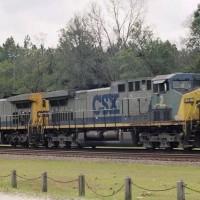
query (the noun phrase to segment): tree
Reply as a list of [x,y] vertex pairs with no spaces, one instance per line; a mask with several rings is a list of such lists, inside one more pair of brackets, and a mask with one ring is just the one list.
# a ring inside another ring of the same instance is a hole
[[14,83],[13,70],[13,64],[11,62],[7,61],[4,61],[0,62],[0,95],[1,99],[3,97],[9,96],[14,93],[14,85],[15,81]]
[[99,77],[101,77],[101,73],[99,73],[101,70],[101,60],[99,60],[99,56],[103,52],[96,45],[96,41],[92,34],[88,25],[88,20],[85,16],[81,17],[76,15],[67,25],[64,29],[61,30],[60,40],[58,50],[58,59],[63,62],[59,62],[57,77],[59,84],[62,88],[67,85],[70,87],[87,88],[99,83]]
[[16,68],[17,74],[16,72],[17,86],[17,92],[20,93],[39,92],[48,90],[48,88],[50,88],[54,82],[52,81],[53,77],[52,78],[53,73],[54,61],[54,55],[53,57],[54,51],[51,49],[45,49],[43,45],[41,43],[40,48],[35,47],[37,46],[36,45],[32,43],[30,37],[26,35],[24,42],[24,47],[20,50],[19,54],[18,61]]
[[[106,3],[106,8],[102,9],[98,4],[94,3],[91,5],[91,9],[89,13],[88,14],[90,21],[91,28],[98,41],[101,48],[105,47],[106,48],[111,48],[117,44],[118,44],[119,47],[127,45],[129,41],[131,34],[133,28],[134,28],[135,24],[139,21],[141,22],[143,17],[144,11],[144,0],[128,0],[124,1],[116,0],[107,0]],[[106,19],[102,16],[106,16]],[[104,11],[106,10],[107,12]]]
[[18,54],[18,52],[20,48],[18,44],[16,45],[13,37],[11,37],[7,39],[5,43],[4,42],[0,50],[0,62],[3,61],[8,60],[13,61]]
[[144,28],[142,23],[138,23],[132,31],[130,45],[135,52],[137,53],[137,57],[140,57],[146,66],[146,70],[147,68],[149,72],[148,74],[152,76],[153,76],[160,74],[174,73],[177,69],[177,61],[176,63],[177,55],[177,51],[178,53],[176,46],[171,44],[169,41],[162,42],[159,38],[155,38],[151,29],[148,26]]
[[196,49],[200,49],[200,5],[199,3],[197,10],[193,13],[191,25],[190,23],[189,27],[190,33],[188,46],[194,49],[194,48]]
[[2,46],[0,49],[0,64],[1,88],[0,95],[2,96],[6,96],[11,94],[15,94],[16,80],[16,71],[17,73],[16,67],[20,50],[20,46],[18,44],[16,45],[13,37],[11,37],[6,40],[6,41]]
[[[121,79],[121,77],[124,77],[121,72],[124,59],[120,59],[126,55],[130,55],[130,52],[124,54],[126,48],[128,48],[131,38],[132,32],[135,26],[139,23],[143,23],[144,9],[144,0],[128,0],[124,1],[114,0],[107,0],[105,4],[105,8],[101,7],[95,3],[91,4],[91,9],[88,13],[88,20],[90,29],[93,36],[96,40],[98,47],[103,53],[101,53],[98,59],[101,60],[102,65],[100,69],[95,67],[95,69],[100,72],[98,73],[103,75],[104,79],[101,79],[108,83],[112,82],[112,81]],[[120,56],[121,53],[124,56]]]
[[191,67],[187,70],[194,72],[199,72],[200,70],[200,58],[199,54],[200,50],[200,4],[199,4],[196,11],[193,14],[188,26],[189,30],[189,37],[186,39],[187,43],[186,42],[187,47],[186,49],[188,56],[189,54],[191,59],[189,59],[190,61],[189,66]]

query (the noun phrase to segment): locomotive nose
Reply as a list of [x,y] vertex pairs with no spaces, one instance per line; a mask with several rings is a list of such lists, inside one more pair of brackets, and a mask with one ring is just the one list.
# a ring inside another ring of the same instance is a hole
[[180,116],[182,120],[186,122],[187,121],[191,121],[189,122],[200,120],[200,89],[199,89],[187,93],[182,96],[182,98],[178,112],[178,116]]

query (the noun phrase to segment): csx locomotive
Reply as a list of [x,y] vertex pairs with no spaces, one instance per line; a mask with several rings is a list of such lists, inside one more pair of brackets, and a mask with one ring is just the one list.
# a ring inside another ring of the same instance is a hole
[[176,74],[161,75],[151,78],[141,78],[112,82],[110,87],[79,91],[71,90],[62,90],[50,92],[26,94],[13,96],[0,100],[0,142],[6,144],[26,146],[42,146],[58,148],[83,147],[110,146],[142,146],[146,148],[163,148],[170,149],[178,147],[186,149],[191,149],[195,147],[200,147],[200,74],[190,73],[174,73]]

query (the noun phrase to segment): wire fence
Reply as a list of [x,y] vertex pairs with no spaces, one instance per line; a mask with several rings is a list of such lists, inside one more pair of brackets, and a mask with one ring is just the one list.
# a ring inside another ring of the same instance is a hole
[[96,195],[100,197],[103,197],[104,198],[113,196],[120,192],[123,188],[124,187],[124,183],[116,192],[115,190],[112,194],[106,195],[101,194],[97,193],[86,181],[86,185],[89,190]]
[[29,181],[33,181],[41,179],[41,176],[40,176],[36,178],[26,178],[17,174],[17,177],[22,179],[25,180]]
[[78,182],[78,179],[76,179],[68,181],[61,181],[53,179],[53,178],[48,177],[46,178],[52,181],[57,183],[66,184],[74,182]]
[[11,187],[13,188],[17,188],[17,178],[28,181],[32,181],[41,180],[42,185],[41,183],[42,192],[47,192],[47,180],[57,183],[62,184],[76,183],[77,181],[78,186],[78,190],[79,196],[85,196],[85,188],[87,188],[90,192],[99,197],[106,198],[112,197],[116,195],[121,192],[124,188],[124,200],[132,200],[134,195],[132,193],[132,187],[134,187],[144,191],[151,192],[166,192],[172,190],[177,190],[177,200],[185,200],[185,190],[188,190],[192,192],[200,194],[200,191],[192,188],[186,185],[182,180],[177,182],[176,186],[168,187],[170,188],[160,189],[156,189],[146,188],[137,184],[132,181],[129,177],[125,179],[125,183],[123,184],[115,190],[110,194],[101,194],[94,189],[86,180],[85,182],[85,176],[81,174],[81,175],[78,176],[78,179],[69,180],[67,181],[57,180],[51,177],[47,176],[47,172],[43,172],[42,175],[34,178],[28,178],[24,176],[26,175],[21,175],[17,174],[16,170],[12,170],[11,174],[5,175],[0,176],[0,180],[5,179],[9,177],[11,178]]
[[178,188],[176,186],[164,189],[156,189],[158,190],[152,189],[148,189],[137,185],[133,183],[132,184],[132,185],[140,189],[151,192],[163,192],[175,189]]
[[189,190],[200,194],[200,191],[190,188],[186,186],[184,187]]
[[1,179],[6,178],[11,176],[11,174],[7,174],[9,175],[1,176],[0,177]]

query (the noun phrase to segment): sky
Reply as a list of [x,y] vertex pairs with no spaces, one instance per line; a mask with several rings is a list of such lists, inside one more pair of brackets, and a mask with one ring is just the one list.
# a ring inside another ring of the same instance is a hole
[[[30,36],[32,41],[36,43],[40,41],[36,38],[41,38],[45,34],[45,47],[56,47],[58,44],[60,29],[65,28],[70,19],[74,17],[75,14],[82,13],[87,10],[92,0],[4,0],[0,0],[0,46],[4,43],[8,37],[13,37],[16,43],[23,45],[23,42],[26,35]],[[147,11],[145,19],[147,24],[153,28],[155,35],[163,40],[169,40],[170,42],[178,44],[181,37],[184,37],[188,34],[184,24],[188,17],[197,9],[197,5],[200,4],[200,0],[146,0],[146,9]],[[93,0],[98,2],[103,4],[105,0]]]

